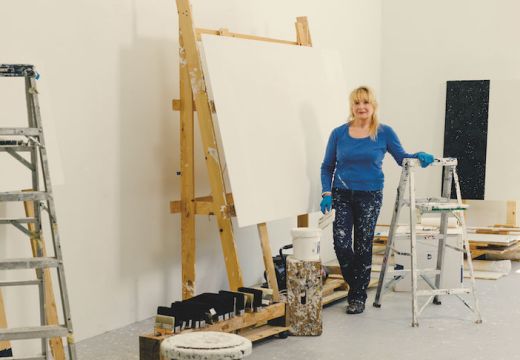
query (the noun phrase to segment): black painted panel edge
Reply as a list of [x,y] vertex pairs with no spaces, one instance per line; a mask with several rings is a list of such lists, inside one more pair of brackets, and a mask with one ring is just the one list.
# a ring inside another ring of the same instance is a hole
[[[466,80],[464,81],[447,81],[446,92],[446,101],[445,124],[443,157],[456,157],[459,161],[458,170],[462,199],[484,199],[485,185],[487,141],[490,80]],[[452,188],[452,198],[456,198],[455,189]]]

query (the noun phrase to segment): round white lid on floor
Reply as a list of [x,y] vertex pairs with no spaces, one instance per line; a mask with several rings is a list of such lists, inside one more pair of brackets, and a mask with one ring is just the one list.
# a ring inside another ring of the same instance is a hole
[[182,360],[186,359],[197,360],[241,359],[251,354],[252,350],[252,345],[251,341],[241,336],[230,333],[203,331],[187,333],[172,336],[164,340],[161,344],[161,354],[168,359]]

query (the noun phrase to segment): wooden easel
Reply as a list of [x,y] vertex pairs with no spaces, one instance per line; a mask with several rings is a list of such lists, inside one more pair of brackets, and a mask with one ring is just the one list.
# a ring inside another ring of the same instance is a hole
[[[202,33],[220,36],[226,36],[251,40],[281,43],[291,45],[308,46],[312,45],[308,24],[306,16],[297,18],[296,26],[297,40],[291,41],[234,33],[226,29],[212,30],[195,28],[193,22],[189,0],[177,0],[179,18],[180,68],[180,100],[173,100],[173,109],[180,111],[181,125],[181,200],[171,202],[171,213],[181,213],[182,261],[182,295],[184,300],[195,295],[195,215],[216,215],[230,289],[235,290],[244,285],[238,260],[231,219],[234,215],[233,198],[231,194],[225,192],[224,179],[217,151],[217,144],[212,117],[212,105],[207,93],[199,54],[196,43]],[[205,158],[209,176],[212,195],[198,198],[194,194],[194,111],[197,111]],[[275,302],[279,301],[279,295],[266,223],[257,224],[268,283],[273,292],[273,298]],[[308,227],[308,214],[298,216],[298,227]]]
[[[232,194],[226,193],[212,117],[213,106],[208,97],[197,42],[202,34],[233,37],[251,40],[272,42],[298,46],[312,46],[307,19],[303,17],[296,18],[297,41],[291,41],[234,33],[226,29],[212,30],[194,28],[189,0],[176,0],[179,18],[180,72],[180,100],[173,100],[173,110],[180,111],[181,183],[181,201],[171,201],[170,207],[171,213],[181,213],[182,261],[182,295],[184,300],[195,295],[195,215],[212,215],[216,216],[224,256],[230,290],[236,290],[244,285],[238,259],[231,219],[235,214]],[[202,330],[237,332],[253,341],[278,334],[285,334],[289,328],[282,326],[268,326],[266,322],[285,317],[285,304],[280,299],[266,223],[257,224],[268,283],[273,292],[273,299],[275,303],[258,312],[250,313],[214,324]],[[212,195],[195,198],[194,159],[194,111],[197,111],[206,165],[208,171]],[[160,360],[159,350],[161,342],[170,335],[156,333],[140,336],[140,360]],[[308,227],[308,214],[298,216],[298,227]]]

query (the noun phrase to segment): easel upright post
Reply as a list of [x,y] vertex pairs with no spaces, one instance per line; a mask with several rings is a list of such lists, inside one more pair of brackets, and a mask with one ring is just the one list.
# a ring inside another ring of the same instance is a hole
[[213,125],[212,117],[201,64],[196,42],[196,37],[189,0],[177,0],[180,32],[182,46],[180,50],[180,62],[186,66],[191,84],[191,89],[195,102],[203,145],[203,149],[211,186],[213,211],[216,217],[226,266],[230,289],[235,290],[243,286],[242,274],[239,266],[236,246],[234,238],[229,207],[227,201],[224,183]]
[[[297,20],[295,24],[296,31],[297,37],[297,43],[302,46],[307,46],[311,47],[312,43],[308,21],[307,17],[297,17]],[[309,214],[302,214],[297,217],[297,227],[309,227]]]
[[[194,169],[194,118],[193,99],[187,66],[185,62],[180,62],[180,102],[181,100],[180,115],[181,173],[181,230],[182,252],[182,299],[188,299],[195,295],[195,263],[196,253],[195,230]],[[184,48],[182,36],[179,28],[179,41],[180,49]]]

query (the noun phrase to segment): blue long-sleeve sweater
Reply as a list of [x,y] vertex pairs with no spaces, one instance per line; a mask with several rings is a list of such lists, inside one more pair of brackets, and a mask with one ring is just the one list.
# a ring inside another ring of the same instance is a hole
[[405,152],[395,132],[389,125],[380,124],[376,139],[372,141],[371,137],[361,138],[354,138],[349,135],[349,124],[344,124],[334,129],[330,135],[321,169],[322,192],[331,191],[331,187],[343,189],[370,191],[381,190],[384,185],[384,175],[382,171],[382,162],[387,151],[391,154],[397,163],[401,165],[404,158],[417,158],[416,154],[410,154]]

